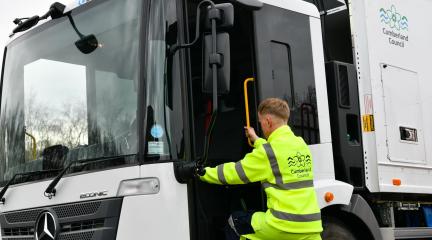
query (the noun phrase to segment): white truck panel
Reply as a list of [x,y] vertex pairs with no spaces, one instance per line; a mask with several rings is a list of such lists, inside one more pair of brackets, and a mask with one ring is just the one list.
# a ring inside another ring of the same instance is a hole
[[333,158],[332,145],[331,143],[322,143],[324,144],[320,144],[310,145],[309,148],[311,152],[313,160],[314,172],[314,179],[317,180],[334,180],[335,178]]
[[[318,117],[320,133],[320,139],[321,143],[332,143],[331,134],[330,119],[328,101],[326,80],[325,77],[326,76],[325,71],[323,46],[321,30],[321,21],[316,18],[310,17],[311,42],[314,65],[314,72],[316,88],[317,105],[318,113]],[[333,164],[333,160],[331,158],[331,164]]]
[[[432,122],[432,83],[431,79],[432,71],[428,60],[432,53],[429,40],[432,36],[432,23],[424,20],[432,9],[432,2],[424,0],[405,1],[401,0],[361,1],[351,0],[350,7],[353,37],[358,75],[361,111],[362,116],[370,114],[374,115],[375,131],[371,132],[363,132],[363,139],[365,155],[365,166],[367,188],[373,192],[393,192],[432,193],[430,186],[432,179],[430,172],[432,165],[432,127],[428,123]],[[399,131],[400,126],[416,128],[418,135],[418,143],[402,141]],[[401,186],[393,185],[393,179],[401,179]],[[390,66],[391,71],[382,72],[384,64]]]
[[[387,65],[382,65],[381,70],[381,79],[383,87],[383,94],[386,124],[387,157],[389,161],[396,162],[421,163],[425,163],[425,149],[423,133],[423,116],[421,106],[418,73]],[[418,142],[401,140],[400,128],[409,127],[418,131],[412,133],[413,137],[417,138]],[[405,84],[408,87],[402,88]]]
[[[354,49],[353,53],[357,70],[357,75],[359,91],[359,102],[361,115],[372,114],[374,110],[372,102],[372,88],[371,83],[369,80],[371,77],[368,50],[368,45],[367,37],[368,39],[367,26],[362,17],[363,14],[358,13],[365,13],[365,4],[360,1],[350,0],[349,5],[350,19],[353,45]],[[371,192],[375,192],[379,191],[378,174],[378,168],[376,156],[376,140],[375,132],[363,132],[362,136],[364,152],[365,178],[367,187]]]
[[[328,180],[320,180],[314,181],[314,184],[317,197],[318,204],[321,209],[333,205],[349,205],[353,191],[353,186],[341,181],[326,179]],[[328,191],[334,195],[334,200],[329,202],[325,201],[325,196]]]
[[[25,209],[37,208],[47,206],[64,204],[74,202],[86,201],[98,199],[116,197],[120,182],[125,179],[130,179],[139,178],[139,166],[128,167],[89,173],[91,174],[80,174],[73,176],[64,176],[56,186],[57,191],[56,196],[51,199],[49,199],[43,195],[44,192],[52,180],[52,179],[40,182],[16,185],[9,188],[4,196],[6,200],[5,204],[0,206],[0,212],[6,212]],[[107,191],[105,196],[81,199],[80,195],[84,193],[97,192],[101,192],[102,191]]]
[[174,239],[183,240],[190,239],[189,228],[187,185],[178,183],[174,176],[174,168],[172,163],[161,164],[151,164],[141,166],[141,178],[152,177],[157,177],[160,181],[160,193],[153,195],[145,195],[125,197],[123,201],[119,224],[116,239],[121,240],[126,240],[137,239],[137,236],[145,236],[145,239],[161,240],[170,239]]
[[[148,164],[148,165],[129,167],[64,177],[57,186],[57,195],[50,200],[42,194],[51,181],[44,181],[36,183],[24,184],[19,185],[9,188],[5,196],[7,202],[3,205],[0,205],[0,211],[4,213],[17,210],[36,208],[47,206],[106,198],[117,197],[117,193],[121,180],[130,179],[154,177],[158,178],[160,182],[160,190],[157,194],[149,195],[128,196],[124,197],[117,234],[117,239],[134,239],[136,236],[144,234],[150,239],[171,239],[174,235],[176,239],[189,239],[189,226],[187,189],[187,185],[178,183],[174,176],[173,163],[161,163],[159,164]],[[106,191],[107,196],[80,199],[81,193],[97,192]]]

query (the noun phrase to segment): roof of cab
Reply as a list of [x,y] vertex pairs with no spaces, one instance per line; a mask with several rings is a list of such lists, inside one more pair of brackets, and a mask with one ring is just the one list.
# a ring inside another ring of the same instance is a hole
[[[319,12],[315,5],[305,1],[301,0],[259,0],[266,4],[297,12],[303,14],[316,18],[320,18]],[[64,12],[68,12],[80,6],[92,1],[93,0],[65,0],[61,2],[66,5],[66,7]],[[24,34],[25,32],[21,33],[18,33],[13,36],[9,40],[6,45],[7,45],[17,38]],[[45,20],[38,23],[37,27],[51,20]]]
[[319,12],[317,8],[314,4],[301,0],[259,0],[263,3],[289,10],[303,14],[313,17],[317,18],[321,18]]
[[[65,13],[70,11],[80,6],[92,1],[93,0],[62,0],[64,1],[59,1],[66,6],[64,11]],[[28,31],[24,31],[24,32],[17,33],[12,36],[7,42],[6,45],[8,45],[13,41],[21,36],[27,32]],[[51,21],[51,19],[47,19],[49,20],[43,20],[41,21],[35,26],[32,28],[36,28],[45,23]],[[34,13],[37,14],[39,13]]]

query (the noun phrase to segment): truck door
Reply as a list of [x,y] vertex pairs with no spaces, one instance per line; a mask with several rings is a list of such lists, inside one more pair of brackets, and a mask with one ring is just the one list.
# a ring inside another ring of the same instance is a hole
[[255,43],[257,67],[257,82],[259,101],[269,97],[276,97],[284,99],[288,102],[291,109],[291,114],[289,124],[296,135],[302,136],[308,144],[315,144],[320,143],[316,94],[310,27],[310,23],[309,16],[285,9],[273,6],[266,5],[259,11],[254,12],[253,17],[255,29]]
[[[415,163],[425,163],[426,159],[425,148],[423,136],[423,114],[421,110],[421,97],[420,93],[418,73],[392,66],[384,64],[381,67],[381,80],[383,87],[383,94],[385,114],[385,119],[387,154],[388,160],[396,162]],[[409,87],[402,87],[408,84],[409,82]]]
[[[222,163],[239,161],[251,150],[244,133],[244,126],[246,126],[243,90],[243,83],[246,78],[255,76],[254,71],[253,37],[252,15],[251,11],[241,8],[237,8],[235,4],[235,23],[233,28],[222,30],[228,32],[230,37],[231,67],[231,80],[229,93],[220,95],[218,99],[219,108],[211,139],[208,159],[206,166],[215,166]],[[196,227],[195,236],[191,239],[208,240],[214,240],[225,239],[223,231],[230,213],[240,210],[263,211],[266,202],[262,197],[261,184],[254,184],[234,186],[218,186],[196,181],[191,187],[194,191],[192,208],[195,208],[195,214],[192,218]],[[208,127],[212,111],[212,96],[202,91],[204,58],[202,59],[203,45],[200,41],[189,50],[191,61],[190,65],[192,94],[194,141],[194,151],[195,159],[202,157],[204,152],[204,137]],[[251,120],[253,127],[257,129],[256,113],[255,88],[250,84],[249,95],[249,102],[251,110]],[[196,4],[188,0],[189,17],[189,29],[195,29],[195,14]],[[195,31],[190,31],[193,39]]]

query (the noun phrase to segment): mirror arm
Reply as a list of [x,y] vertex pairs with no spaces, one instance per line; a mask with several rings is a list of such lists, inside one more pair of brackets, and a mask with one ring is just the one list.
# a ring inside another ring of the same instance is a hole
[[212,134],[218,111],[218,81],[217,74],[218,68],[221,64],[221,56],[217,52],[217,43],[216,24],[217,20],[219,20],[221,16],[219,8],[218,10],[213,4],[209,12],[209,18],[211,22],[212,47],[212,52],[210,56],[210,60],[209,62],[212,67],[212,78],[213,82],[212,91],[212,102],[213,100],[212,113],[210,123],[206,133],[205,140],[204,154],[203,158],[198,161],[197,164],[200,167],[204,167],[208,160],[209,148]]
[[52,19],[56,19],[64,16],[65,5],[62,4],[58,2],[56,2],[51,5],[49,10],[47,13],[40,17],[37,15],[34,16],[29,18],[17,18],[12,22],[18,26],[12,31],[12,32],[9,36],[9,37],[13,37],[16,33],[20,32],[25,31],[35,26],[40,20],[44,20],[51,16]]
[[201,8],[204,3],[208,3],[212,8],[215,8],[215,4],[212,1],[208,0],[204,0],[200,2],[197,7],[196,18],[195,38],[194,39],[192,42],[186,44],[174,45],[170,48],[168,54],[169,56],[173,55],[176,51],[180,49],[192,47],[198,41],[200,34],[200,16]]
[[[218,101],[217,103],[218,98],[217,73],[217,69],[220,64],[220,56],[217,52],[217,45],[216,24],[216,19],[219,18],[220,20],[220,14],[219,10],[212,6],[211,12],[217,12],[217,17],[216,15],[212,17],[211,16],[212,32],[212,56],[215,57],[212,62],[209,63],[212,65],[213,85],[213,111],[212,116],[213,114],[216,118],[218,106]],[[211,135],[211,132],[209,132],[209,135]]]
[[77,34],[80,38],[81,39],[85,37],[78,29],[76,26],[75,22],[72,17],[70,13],[66,14],[73,28]]

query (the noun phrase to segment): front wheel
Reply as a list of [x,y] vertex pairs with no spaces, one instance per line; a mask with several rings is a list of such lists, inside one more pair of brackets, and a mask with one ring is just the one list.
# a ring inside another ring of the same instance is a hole
[[323,219],[323,226],[324,230],[322,234],[322,240],[355,240],[357,239],[354,234],[353,232],[348,225],[341,220],[335,217],[327,217]]

